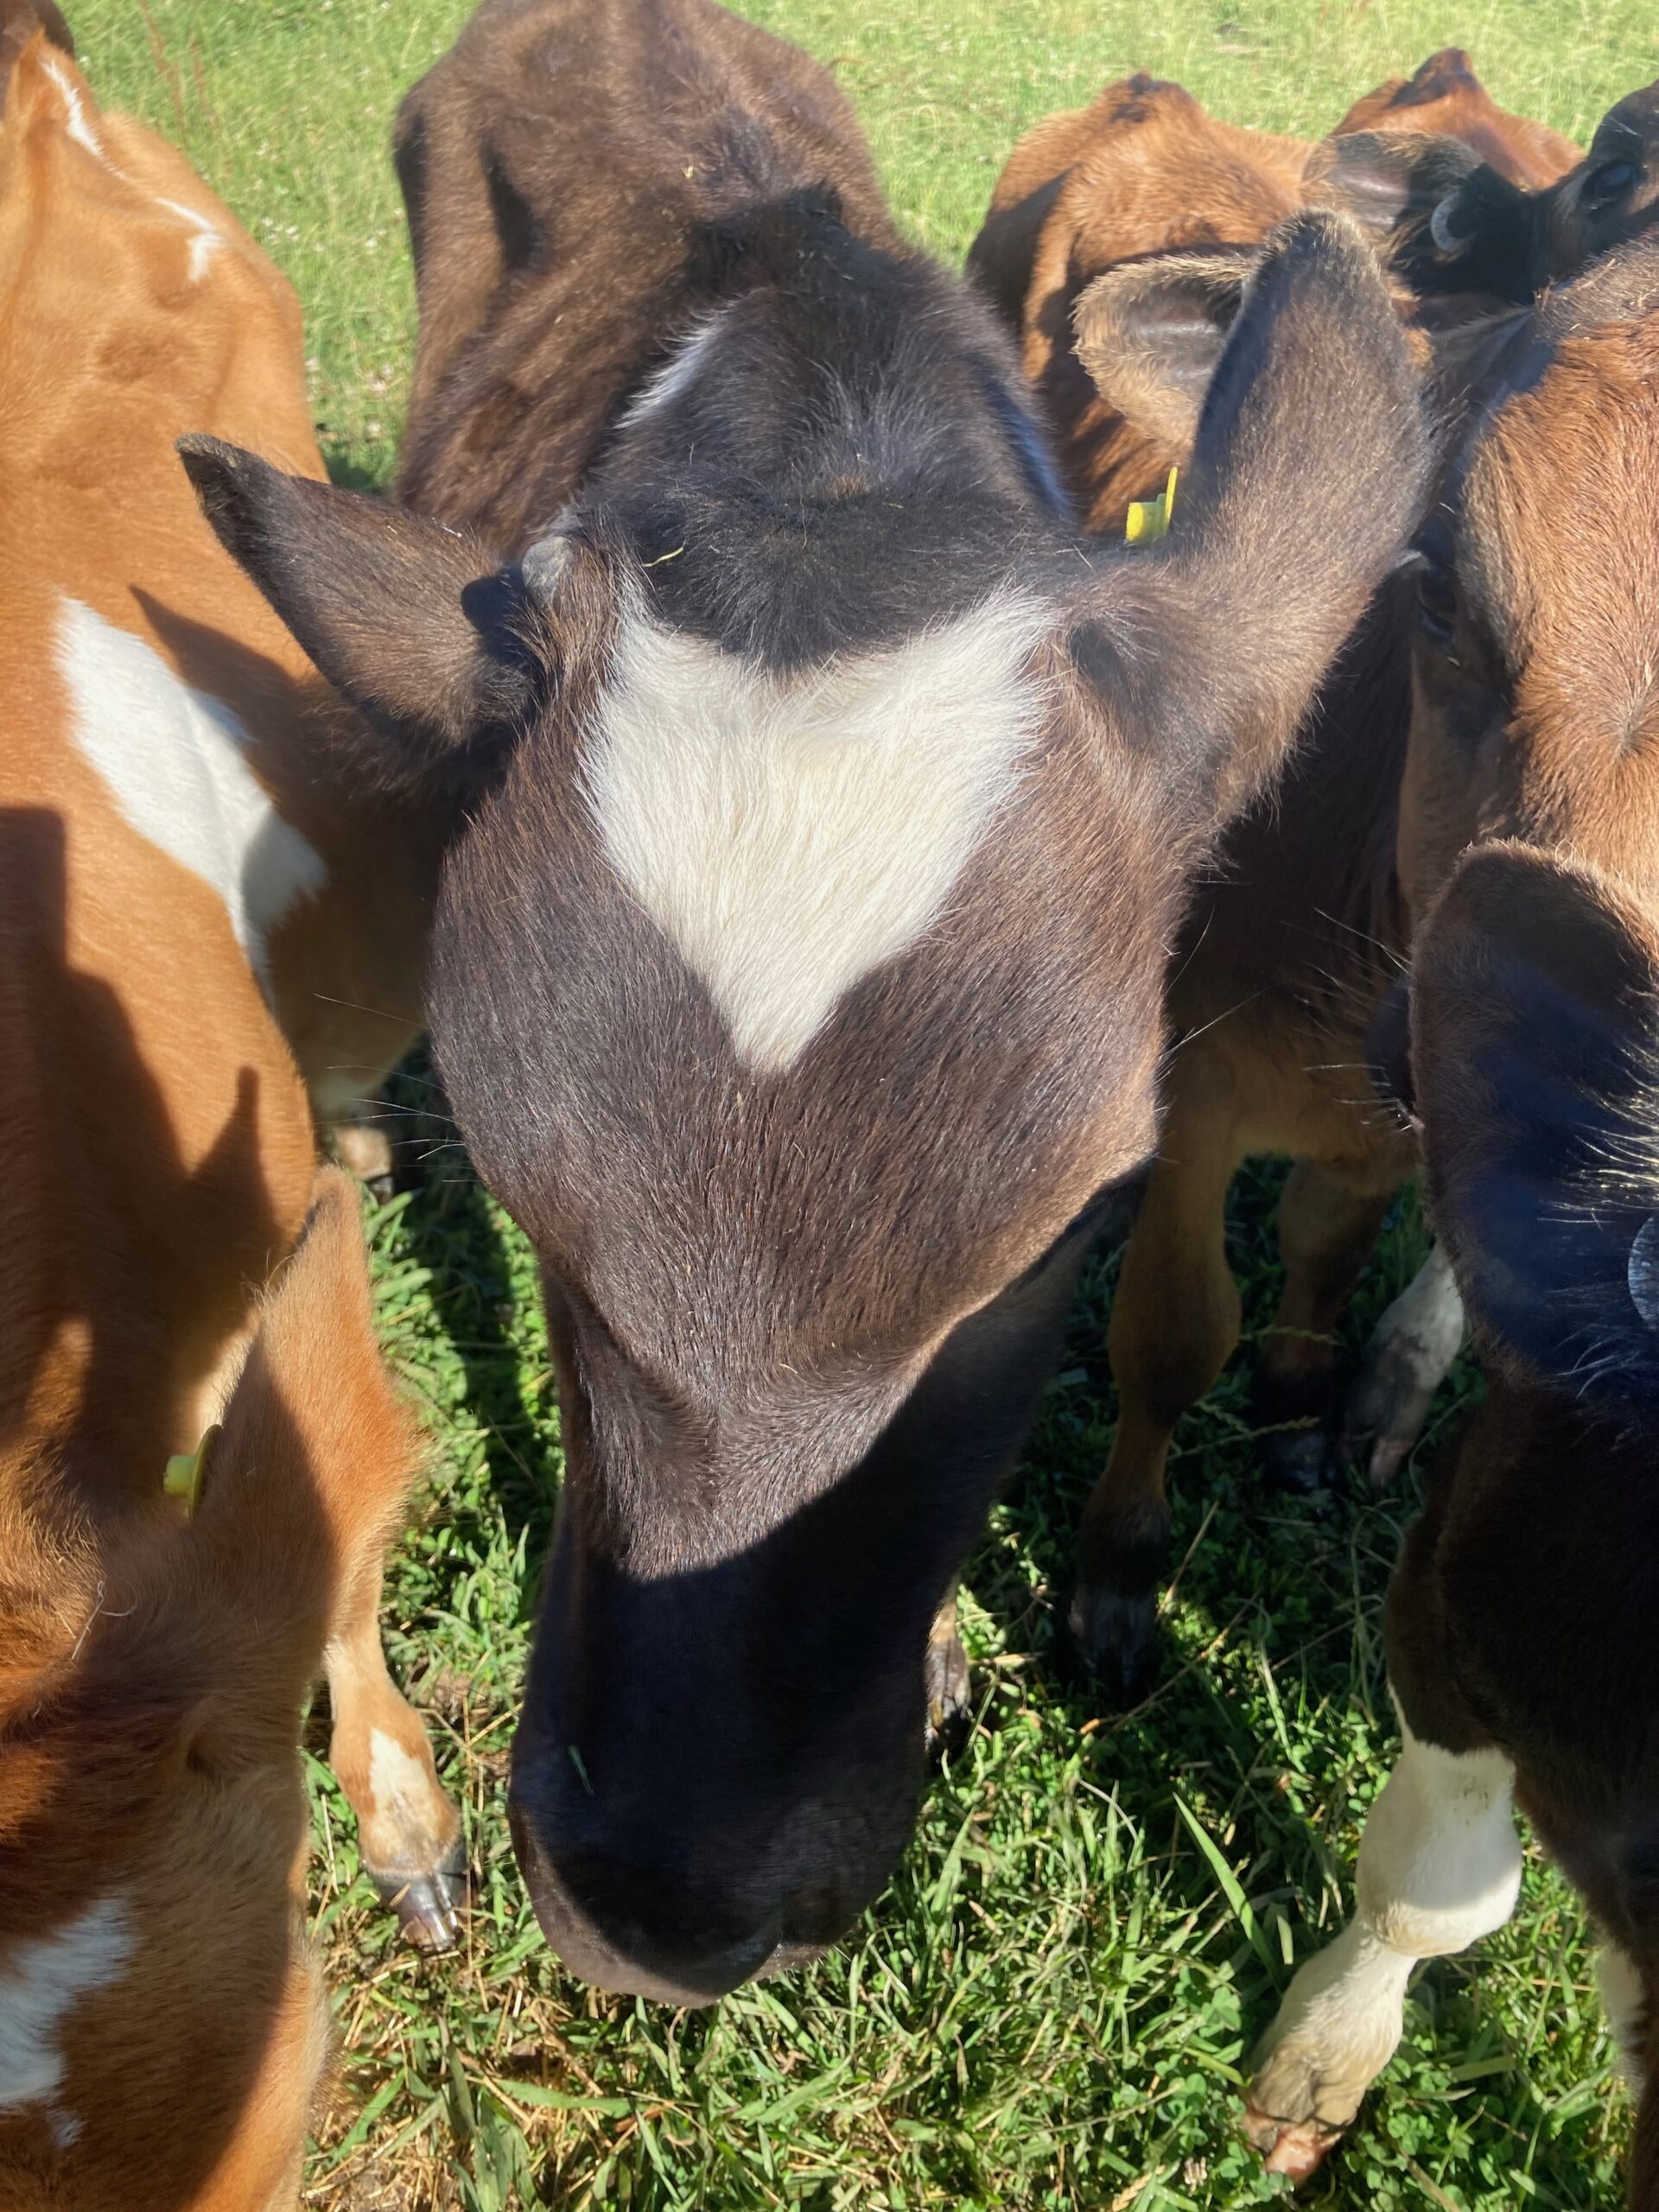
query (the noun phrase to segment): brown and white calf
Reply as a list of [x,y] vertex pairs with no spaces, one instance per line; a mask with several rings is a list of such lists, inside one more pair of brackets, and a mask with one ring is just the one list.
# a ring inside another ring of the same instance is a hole
[[[346,1101],[416,1021],[422,912],[414,810],[331,798],[315,774],[327,729],[346,715],[203,524],[173,450],[181,429],[208,423],[320,474],[304,404],[298,318],[290,289],[179,156],[137,124],[103,113],[65,48],[39,33],[18,43],[0,115],[0,676],[7,734],[0,755],[0,949],[6,1005],[0,1469],[10,1488],[47,1465],[98,1529],[156,1513],[164,1461],[194,1446],[236,1370],[264,1284],[292,1247],[308,1205],[317,1150],[312,1105]],[[377,1585],[359,1577],[330,1642],[337,1771],[360,1817],[363,1857],[417,1934],[448,1939],[458,1820],[437,1784],[421,1726],[385,1673],[376,1619]],[[406,1019],[369,1027],[336,1001],[385,1007],[404,994]]]
[[[1412,584],[1398,575],[1388,580],[1323,689],[1281,785],[1230,830],[1215,876],[1193,902],[1171,968],[1170,1012],[1179,1046],[1168,1070],[1163,1141],[1125,1255],[1109,1338],[1121,1407],[1109,1460],[1085,1514],[1071,1627],[1084,1652],[1122,1699],[1141,1694],[1154,1664],[1154,1609],[1170,1541],[1164,1470],[1176,1421],[1215,1381],[1237,1344],[1241,1310],[1224,1245],[1224,1199],[1237,1166],[1252,1154],[1289,1153],[1297,1161],[1279,1209],[1285,1288],[1258,1357],[1255,1394],[1264,1462],[1277,1481],[1307,1488],[1327,1475],[1338,1319],[1395,1191],[1417,1167],[1413,1140],[1373,1098],[1364,1073],[1370,1021],[1395,980],[1409,931],[1395,849],[1406,751]],[[1516,174],[1565,148],[1492,106],[1459,54],[1444,54],[1360,105],[1344,122],[1390,120],[1389,133],[1338,135],[1312,150],[1216,125],[1176,86],[1125,87],[1110,129],[1104,113],[1047,220],[1027,311],[1027,356],[1058,418],[1063,468],[1093,528],[1107,531],[1185,454],[1219,342],[1259,248],[1250,241],[1287,203],[1328,198],[1359,212],[1381,245],[1401,226],[1415,233],[1490,144],[1508,144]],[[1348,1414],[1379,1479],[1402,1458],[1462,1334],[1462,1313],[1443,1264],[1434,1262],[1388,1319]],[[1442,344],[1470,304],[1436,294],[1434,324]],[[1058,301],[1068,321],[1061,366],[1042,326]],[[1420,133],[1434,119],[1471,130],[1471,146]],[[1160,253],[1165,240],[1206,236],[1215,242]],[[1402,315],[1421,327],[1413,298],[1400,289]]]
[[1605,1988],[1643,2094],[1630,2201],[1659,2206],[1659,2102],[1652,2086],[1659,1975],[1654,1886],[1659,1808],[1652,1750],[1659,1689],[1652,1649],[1659,1526],[1651,1468],[1659,1421],[1659,1179],[1655,1154],[1659,1060],[1659,248],[1649,240],[1618,251],[1490,336],[1468,423],[1425,536],[1402,838],[1413,905],[1430,916],[1413,951],[1408,1094],[1421,1123],[1433,1217],[1488,1361],[1489,1395],[1437,1478],[1389,1591],[1386,1649],[1407,1747],[1364,1831],[1354,1923],[1297,1974],[1257,2066],[1251,2128],[1277,2169],[1304,2171],[1322,2156],[1395,2045],[1407,1978],[1417,1960],[1460,1949],[1509,1916],[1521,1872],[1509,1814],[1512,1792],[1590,1905],[1609,1943]]
[[[404,483],[470,526],[424,524],[202,442],[187,454],[210,517],[333,680],[365,710],[394,772],[468,790],[440,903],[430,1009],[444,1077],[474,1158],[538,1250],[562,1391],[567,1478],[514,1762],[515,1836],[543,1928],[573,1967],[608,1986],[702,2000],[832,1942],[881,1885],[908,1834],[922,1778],[929,1630],[1009,1463],[1051,1360],[1088,1234],[1154,1146],[1166,953],[1192,872],[1224,823],[1272,777],[1331,653],[1401,550],[1423,459],[1413,375],[1372,255],[1338,219],[1300,218],[1267,253],[1220,367],[1174,535],[1144,556],[1079,543],[1054,486],[1013,353],[976,296],[893,238],[846,104],[815,64],[702,0],[494,1],[409,110],[423,307],[442,333]],[[480,164],[510,275],[471,305],[468,337],[438,299],[448,209],[475,226]]]
[[[15,2212],[276,2212],[295,2203],[303,2145],[331,2039],[327,1997],[306,1931],[305,1874],[310,1824],[297,1744],[298,1708],[337,1624],[373,1603],[382,1559],[419,1460],[411,1426],[394,1399],[374,1341],[355,1191],[338,1169],[317,1176],[309,1224],[270,1294],[188,1520],[163,1493],[161,1459],[145,1457],[146,1499],[103,1444],[0,1456],[0,2202]],[[0,1300],[0,1363],[12,1408],[19,1385],[61,1389],[69,1368],[119,1388],[126,1326],[143,1342],[143,1313],[61,1312],[43,1349],[18,1327],[17,1281],[38,1283],[66,1224],[18,1200],[39,1165],[6,1096],[0,1103],[9,1166],[7,1278]],[[10,1087],[29,1062],[39,1012],[7,929],[0,931],[0,1038]],[[143,1064],[133,1058],[113,1102],[148,1115]],[[107,987],[84,975],[74,986],[119,1033]],[[152,1180],[150,1202],[188,1211],[191,1194]],[[226,1221],[225,1207],[194,1206],[202,1235]],[[92,1497],[99,1477],[123,1510]]]

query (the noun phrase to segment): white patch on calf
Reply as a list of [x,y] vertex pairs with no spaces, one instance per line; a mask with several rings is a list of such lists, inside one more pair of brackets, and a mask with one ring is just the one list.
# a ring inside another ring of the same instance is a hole
[[1387,1946],[1414,1959],[1457,1953],[1504,1923],[1513,1910],[1521,1879],[1522,1857],[1511,1812],[1513,1770],[1510,1762],[1494,1749],[1459,1755],[1419,1741],[1402,1720],[1403,1751],[1364,1824],[1357,1877],[1357,1910]]
[[1435,1393],[1457,1357],[1466,1330],[1465,1311],[1449,1261],[1438,1242],[1409,1285],[1385,1310],[1372,1333],[1350,1396],[1346,1418],[1353,1431],[1374,1436],[1370,1476],[1378,1485],[1391,1478],[1420,1436]]
[[280,817],[246,761],[247,734],[237,716],[211,696],[188,687],[150,646],[76,601],[65,600],[60,623],[56,661],[74,706],[74,743],[110,791],[124,819],[138,833],[210,886],[225,905],[232,931],[263,982],[265,938],[298,899],[316,893],[326,881],[326,868],[314,848]]
[[63,97],[66,108],[65,127],[69,137],[107,167],[112,167],[104,147],[93,131],[79,91],[61,65],[50,56],[43,57],[42,65]]
[[1017,783],[1020,760],[1043,723],[1048,701],[1027,664],[1053,617],[1039,601],[1008,594],[889,650],[782,677],[629,610],[579,773],[607,855],[624,881],[708,988],[741,1055],[760,1071],[783,1071],[800,1054],[847,988],[914,943],[938,918],[963,866]]
[[99,1900],[49,1936],[23,1939],[0,1949],[0,2112],[44,2103],[49,2125],[60,2146],[67,2146],[80,2133],[81,2120],[60,2103],[66,2067],[58,2039],[62,2024],[82,1997],[105,1988],[122,1974],[135,1946],[126,1903],[120,1895],[111,1895]]
[[1626,1952],[1616,1944],[1609,1943],[1599,1953],[1596,1963],[1598,1984],[1620,2058],[1621,2068],[1632,2091],[1639,2093],[1643,2086],[1642,2049],[1647,2018],[1646,1995],[1640,1971]]
[[1336,1941],[1299,1968],[1254,2062],[1252,2109],[1293,2126],[1343,2127],[1353,2118],[1366,2088],[1391,2056],[1402,2031],[1404,1999],[1411,1968],[1421,1959],[1460,1951],[1508,1921],[1518,1895],[1522,1861],[1511,1814],[1513,1769],[1496,1750],[1456,1755],[1419,1741],[1402,1720],[1403,1751],[1364,1825],[1357,1867],[1355,1916]]
[[619,419],[619,428],[631,425],[673,403],[694,381],[726,311],[724,308],[699,317],[692,323],[671,359],[647,380]]
[[404,1816],[419,1824],[429,1809],[433,1786],[424,1763],[383,1730],[371,1729],[370,1787],[378,1814]]
[[183,219],[194,231],[188,245],[188,274],[192,283],[200,283],[205,275],[213,253],[225,244],[223,236],[207,218],[184,204],[163,198],[159,204]]

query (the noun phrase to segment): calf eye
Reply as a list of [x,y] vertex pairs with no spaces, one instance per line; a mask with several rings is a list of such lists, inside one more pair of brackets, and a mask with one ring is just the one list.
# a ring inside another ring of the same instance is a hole
[[1581,188],[1583,200],[1600,206],[1621,196],[1634,185],[1640,175],[1638,164],[1628,159],[1617,159],[1600,165],[1586,177]]
[[1427,638],[1438,646],[1449,645],[1456,632],[1459,609],[1457,589],[1448,571],[1432,563],[1427,563],[1420,569],[1418,584],[1418,613],[1420,626]]

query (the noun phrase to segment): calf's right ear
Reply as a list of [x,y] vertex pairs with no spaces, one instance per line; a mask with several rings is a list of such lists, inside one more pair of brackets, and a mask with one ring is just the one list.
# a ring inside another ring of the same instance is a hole
[[177,446],[206,517],[225,549],[257,586],[327,681],[366,719],[378,741],[369,772],[392,790],[438,780],[471,781],[521,721],[537,696],[538,622],[519,572],[501,568],[476,537],[406,512],[388,501],[284,474],[247,451],[207,436],[185,436]]
[[1590,870],[1525,845],[1484,845],[1466,856],[1426,923],[1414,952],[1411,1060],[1433,1216],[1471,1318],[1497,1357],[1522,1376],[1611,1406],[1659,1408],[1659,943],[1649,921],[1618,887]]

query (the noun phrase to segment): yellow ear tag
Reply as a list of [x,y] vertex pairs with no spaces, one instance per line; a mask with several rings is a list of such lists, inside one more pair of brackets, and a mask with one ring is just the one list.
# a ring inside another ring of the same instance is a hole
[[221,1433],[219,1423],[209,1427],[193,1454],[170,1456],[167,1462],[162,1484],[165,1495],[181,1503],[184,1518],[190,1519],[198,1507],[213,1446]]
[[1128,510],[1125,535],[1126,542],[1132,545],[1152,543],[1162,538],[1166,533],[1173,512],[1179,468],[1172,466],[1164,493],[1154,500],[1131,503]]

